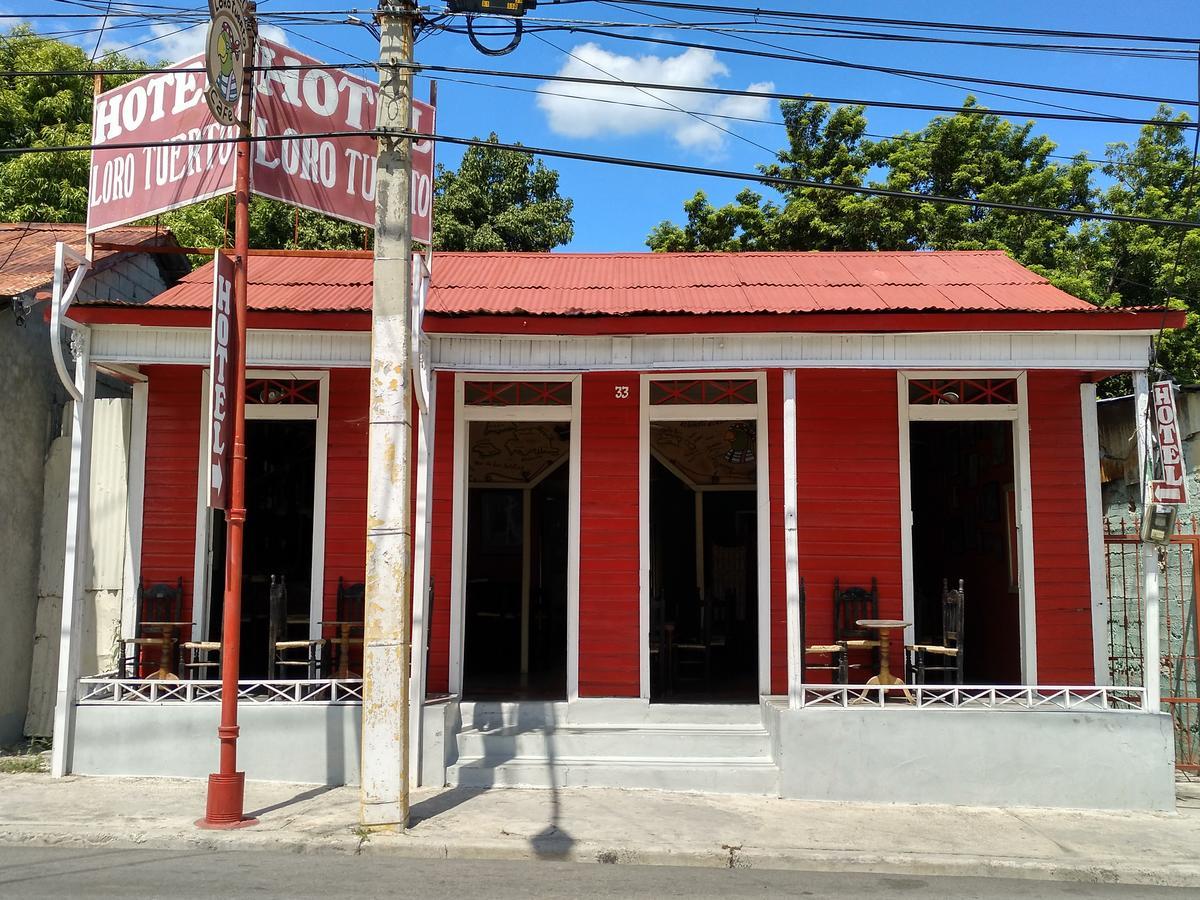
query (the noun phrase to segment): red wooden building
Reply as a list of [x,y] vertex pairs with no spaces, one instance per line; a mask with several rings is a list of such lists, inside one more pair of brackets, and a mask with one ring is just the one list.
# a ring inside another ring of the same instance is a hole
[[[1104,376],[1143,368],[1162,310],[1095,309],[996,252],[924,253],[624,254],[436,254],[423,312],[415,465],[414,708],[423,733],[412,750],[426,784],[593,784],[740,789],[795,796],[992,802],[981,771],[1020,768],[1017,802],[1161,807],[1171,747],[1161,716],[1141,714],[1137,691],[1109,689],[1094,384]],[[248,706],[322,708],[318,725],[243,717],[249,777],[301,777],[273,754],[288,728],[312,728],[326,780],[355,779],[356,681],[331,665],[296,679],[269,679],[269,584],[286,584],[290,634],[321,640],[339,614],[338,588],[364,579],[372,260],[268,255],[250,260],[248,495],[242,667]],[[222,527],[204,506],[211,267],[203,267],[148,303],[77,305],[72,315],[90,331],[88,365],[123,373],[135,382],[135,426],[144,437],[131,474],[131,549],[143,584],[184,582],[183,639],[219,641]],[[942,585],[965,584],[961,680],[868,694],[854,687],[879,669],[873,652],[848,652],[851,686],[831,684],[830,656],[804,650],[846,637],[835,627],[835,589],[875,587],[878,617],[908,623],[892,632],[891,671],[905,672],[903,643],[943,641]],[[80,681],[73,748],[75,771],[159,770],[167,745],[143,753],[128,737],[133,706],[181,716],[171,706],[213,708],[203,680],[160,683],[104,674]],[[864,781],[853,760],[910,752],[930,762],[918,775]],[[1063,779],[1061,762],[1083,745],[1088,775]],[[617,760],[615,733],[640,735],[637,752]],[[1108,772],[1127,786],[1095,791]]]

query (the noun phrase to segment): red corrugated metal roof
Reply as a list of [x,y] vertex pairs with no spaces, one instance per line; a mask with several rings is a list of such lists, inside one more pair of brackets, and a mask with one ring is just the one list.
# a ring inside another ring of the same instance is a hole
[[[53,276],[55,244],[62,240],[79,253],[84,253],[85,237],[84,225],[67,223],[0,223],[0,296],[10,297],[51,284]],[[100,236],[105,242],[130,245],[175,243],[174,238],[169,231],[152,227],[127,226],[106,231]],[[96,251],[94,261],[97,265],[117,255],[121,251]]]
[[[685,254],[629,253],[610,254],[436,253],[428,311],[440,315],[505,315],[558,316],[668,314],[851,312],[864,311],[1089,311],[1097,308],[1052,286],[1043,278],[997,251]],[[249,306],[260,311],[370,311],[373,261],[369,259],[288,256],[251,257]],[[187,274],[178,285],[148,302],[151,307],[206,308],[211,304],[211,265]]]

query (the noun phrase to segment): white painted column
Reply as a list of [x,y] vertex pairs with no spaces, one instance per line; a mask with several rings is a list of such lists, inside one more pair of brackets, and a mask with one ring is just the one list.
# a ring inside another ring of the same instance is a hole
[[528,681],[530,650],[531,580],[531,533],[532,489],[527,487],[522,490],[522,546],[521,569],[521,621],[520,644],[520,681],[523,688],[527,686]]
[[426,667],[429,621],[430,566],[433,481],[433,460],[435,429],[436,379],[430,379],[427,410],[421,413],[417,435],[417,458],[413,571],[413,605],[411,669],[409,772],[414,786],[422,786],[421,767],[423,732],[423,712],[426,695]]
[[121,637],[127,639],[134,638],[136,629],[136,595],[140,572],[144,502],[147,426],[148,418],[148,382],[144,380],[133,383],[129,443],[126,533],[121,620]]
[[88,518],[95,372],[90,359],[90,331],[81,329],[73,333],[71,345],[75,361],[74,384],[82,399],[73,403],[71,422],[71,447],[61,624],[59,642],[59,665],[56,695],[51,772],[55,778],[69,773],[73,740],[75,691],[79,672],[79,636],[84,586],[88,565]]
[[1106,686],[1109,682],[1109,604],[1106,580],[1101,483],[1100,450],[1098,432],[1096,386],[1093,382],[1080,385],[1085,498],[1091,590],[1094,684]]
[[1020,580],[1020,618],[1023,678],[1025,684],[1038,685],[1036,573],[1033,524],[1032,477],[1032,458],[1030,448],[1030,413],[1028,391],[1028,372],[1017,376],[1018,416],[1015,426],[1015,462],[1014,475],[1017,480],[1018,548],[1018,569]]
[[803,660],[803,636],[800,631],[800,582],[798,540],[797,443],[796,374],[795,369],[785,369],[783,373],[783,485],[785,561],[786,617],[788,680],[788,700],[790,709],[800,709]]
[[[1143,624],[1142,633],[1144,700],[1144,711],[1158,712],[1161,705],[1161,687],[1159,671],[1160,648],[1159,625],[1160,614],[1158,550],[1153,543],[1143,542],[1141,552],[1144,584],[1143,591]],[[1135,399],[1136,430],[1139,462],[1139,487],[1141,494],[1143,519],[1147,513],[1146,507],[1148,474],[1147,467],[1151,447],[1148,380],[1146,372],[1135,372],[1133,376]]]

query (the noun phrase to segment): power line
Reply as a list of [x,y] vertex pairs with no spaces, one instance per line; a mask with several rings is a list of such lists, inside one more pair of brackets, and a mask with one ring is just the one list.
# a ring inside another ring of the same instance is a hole
[[[963,82],[1028,90],[1140,102],[1148,102],[1178,105],[1190,105],[1192,101],[1187,99],[1127,93],[1075,87],[994,79],[979,76],[932,72],[858,63],[810,54],[800,56],[801,51],[778,53],[654,37],[643,35],[619,34],[599,29],[571,25],[563,28],[572,32],[613,39],[692,49],[698,49],[806,64],[875,72],[911,78]],[[162,39],[168,35],[157,35],[151,39],[121,49],[126,50]],[[203,22],[196,22],[171,34],[199,26]],[[779,46],[760,41],[751,42],[773,47]],[[1010,98],[1036,102],[1025,98]]]
[[[613,0],[623,6],[645,6],[675,10],[744,15],[751,11],[758,17],[784,18],[882,25],[910,28],[963,31],[1092,39],[1131,40],[1148,42],[1194,44],[1200,43],[1200,37],[1191,37],[1079,31],[965,23],[960,23],[802,12],[756,8],[752,10],[746,8],[679,2],[675,0]],[[589,1],[585,0],[542,0],[547,5],[565,5]]]
[[[381,136],[378,132],[370,130],[335,131],[224,137],[218,138],[191,138],[178,140],[113,142],[72,145],[48,145],[24,147],[0,147],[0,156],[16,156],[28,153],[54,153],[83,152],[103,150],[126,150],[183,146],[198,146],[236,143],[244,141],[252,143],[268,141],[289,141],[313,138],[352,138]],[[428,135],[420,139],[428,139]]]
[[827,26],[792,25],[788,27],[763,25],[758,20],[702,22],[675,20],[656,16],[662,23],[575,19],[529,16],[522,17],[527,30],[543,26],[570,30],[572,26],[588,26],[600,28],[650,28],[687,31],[700,30],[729,36],[750,35],[803,37],[823,39],[914,43],[1095,55],[1150,60],[1190,61],[1196,57],[1196,52],[1182,49],[1109,45],[1067,44],[986,40],[940,37],[926,35],[854,30]]
[[1192,105],[1192,100],[1186,99],[1152,96],[1065,86],[992,79],[979,76],[905,69],[824,58],[806,58],[795,55],[743,49],[733,47],[653,37],[645,35],[619,34],[598,29],[571,27],[572,32],[620,40],[690,49],[699,49],[752,57],[896,75],[954,81],[1109,99],[1182,105]]
[[[373,63],[342,61],[327,63],[259,66],[251,67],[251,71],[304,71],[308,70],[409,68],[418,73],[429,72],[503,78],[648,89],[723,96],[825,103],[844,105],[915,110],[957,114],[1055,120],[1114,125],[1150,125],[1195,129],[1200,127],[1196,122],[1110,115],[1089,115],[991,108],[979,106],[958,106],[801,94],[773,91],[754,91],[715,87],[626,80],[622,82],[581,76],[408,63]],[[16,70],[0,71],[0,77],[92,76],[97,73],[111,75],[139,75],[172,73],[202,73],[201,67],[141,68],[70,70]]]
[[1048,207],[902,191],[859,185],[847,185],[796,178],[572,151],[394,129],[378,130],[336,131],[298,134],[282,134],[153,142],[129,142],[20,148],[0,148],[0,156],[27,153],[74,152],[184,146],[322,138],[326,139],[372,137],[442,143],[462,146],[508,150],[525,154],[642,169],[755,182],[786,187],[798,187],[903,200],[1014,212],[1022,212],[1062,218],[1095,220],[1191,229],[1200,228],[1200,223],[1169,219]]
[[[455,84],[560,98],[662,112],[671,112],[673,108],[599,97],[484,82],[443,76],[437,80]],[[706,119],[712,118],[753,124],[786,127],[786,122],[779,119],[761,118],[695,110],[678,110],[696,115]],[[899,141],[934,145],[938,142],[909,134],[890,135],[863,131],[861,136],[885,141]],[[1074,161],[1080,154],[1047,153],[1046,158]],[[416,76],[432,80],[433,76]],[[1090,151],[1080,151],[1085,154]]]
[[[1190,165],[1187,175],[1186,194],[1183,207],[1185,215],[1193,216],[1193,196],[1197,172],[1197,165],[1200,160],[1200,130],[1196,131]],[[1186,232],[1181,232],[1175,251],[1168,291],[1168,297],[1172,292],[1178,273]],[[1152,348],[1152,361],[1158,363],[1159,355],[1166,322],[1166,309]],[[1200,62],[1197,66],[1197,105],[1200,109]]]
[[[764,151],[773,157],[777,155],[776,151],[719,124],[706,120],[698,113],[684,109],[671,101],[639,88],[640,92],[651,98],[665,104],[670,108],[686,115],[727,135],[732,136],[759,149]],[[600,72],[616,82],[622,81],[619,77],[591,62],[582,58],[574,53],[564,50],[545,38],[537,34],[532,34],[534,38],[586,65]]]
[[[1055,108],[1077,113],[1100,114],[1093,110],[1059,105],[1031,98],[1014,96],[993,91],[978,90],[978,93],[1020,102],[1031,102],[1039,106]],[[752,38],[734,35],[735,40],[781,50],[799,52],[803,55],[817,59],[839,62],[828,57],[805,51],[796,51],[792,48]],[[908,74],[899,74],[899,76],[910,80],[942,87],[952,86],[962,87],[962,83],[954,83]],[[670,24],[679,24],[677,20],[652,13],[642,13],[642,14]],[[620,9],[612,4],[604,3],[604,5]]]

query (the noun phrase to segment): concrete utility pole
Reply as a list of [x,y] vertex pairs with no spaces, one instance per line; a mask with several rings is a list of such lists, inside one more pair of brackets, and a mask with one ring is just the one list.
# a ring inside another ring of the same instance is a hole
[[[369,447],[364,678],[362,717],[361,822],[367,826],[407,827],[409,808],[409,723],[411,536],[410,514],[411,382],[411,141],[383,136],[378,140]],[[381,36],[377,127],[380,132],[408,130],[411,118],[412,90],[411,67],[416,9],[411,0],[391,0],[380,5],[377,15]]]

